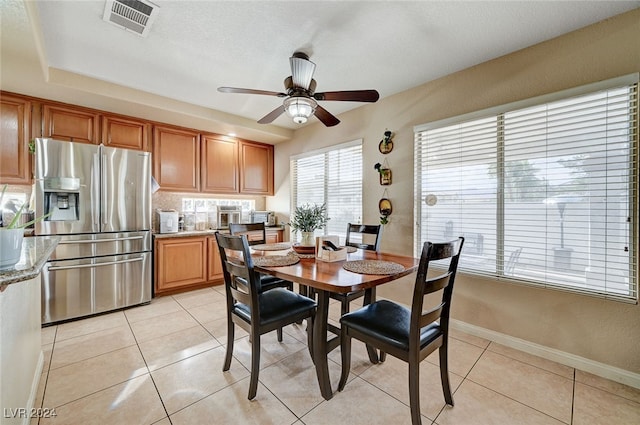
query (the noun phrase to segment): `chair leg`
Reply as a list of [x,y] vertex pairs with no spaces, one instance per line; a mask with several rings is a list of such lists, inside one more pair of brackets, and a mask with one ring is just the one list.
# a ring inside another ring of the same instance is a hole
[[282,342],[283,340],[283,332],[282,327],[281,327],[277,329],[277,337],[279,342]]
[[231,318],[228,316],[227,339],[227,343],[225,359],[223,367],[223,371],[228,371],[230,367],[231,363],[234,344],[234,332],[235,326]]
[[350,304],[348,299],[345,294],[345,299],[344,297],[341,301],[341,315],[344,315],[348,313],[349,311],[350,306],[348,305]]
[[314,318],[315,317],[311,316],[307,318],[307,341],[308,347],[311,357],[315,365],[315,361],[313,355],[313,338]]
[[439,358],[441,379],[444,397],[447,404],[454,406],[453,398],[451,392],[449,379],[448,366],[448,349],[446,339],[445,341],[439,349]]
[[386,359],[386,353],[382,351],[380,351],[379,356],[379,362],[381,363],[385,361]]
[[251,360],[250,383],[248,395],[248,399],[251,400],[256,397],[257,389],[259,372],[260,358],[260,335],[255,335],[255,339],[254,337],[251,348]]
[[351,354],[351,338],[346,331],[345,327],[343,325],[341,333],[341,354],[342,366],[341,377],[338,386],[338,390],[341,391],[343,390],[346,384],[349,374],[350,370]]
[[412,422],[412,425],[421,425],[420,405],[419,388],[420,383],[419,374],[419,370],[420,362],[416,359],[412,360],[409,360],[409,384],[410,406]]

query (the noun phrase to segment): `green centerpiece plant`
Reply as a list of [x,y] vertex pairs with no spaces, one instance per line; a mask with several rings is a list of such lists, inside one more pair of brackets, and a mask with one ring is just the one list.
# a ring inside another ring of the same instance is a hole
[[301,245],[306,246],[314,246],[314,230],[324,228],[330,218],[327,217],[326,210],[326,204],[319,205],[315,204],[312,205],[307,203],[301,206],[296,207],[289,224],[294,233],[300,231],[302,235]]

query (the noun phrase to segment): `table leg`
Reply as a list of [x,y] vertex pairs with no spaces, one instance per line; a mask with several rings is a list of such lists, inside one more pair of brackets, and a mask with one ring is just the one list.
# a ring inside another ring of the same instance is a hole
[[314,322],[313,337],[313,345],[314,359],[317,377],[319,384],[321,393],[324,399],[329,400],[332,398],[333,394],[330,381],[328,366],[327,330],[328,320],[329,294],[326,290],[316,290],[318,305]]

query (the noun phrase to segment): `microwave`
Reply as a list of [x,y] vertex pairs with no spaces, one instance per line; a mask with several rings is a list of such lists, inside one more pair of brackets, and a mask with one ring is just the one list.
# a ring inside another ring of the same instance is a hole
[[271,211],[251,211],[250,215],[250,219],[251,223],[263,223],[267,226],[275,226],[276,222],[275,213]]
[[217,229],[225,229],[229,228],[229,225],[233,223],[236,224],[241,223],[242,212],[240,207],[224,206],[219,206],[217,213]]

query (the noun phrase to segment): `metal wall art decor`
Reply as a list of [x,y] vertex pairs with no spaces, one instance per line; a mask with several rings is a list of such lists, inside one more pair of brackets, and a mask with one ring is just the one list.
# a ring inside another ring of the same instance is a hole
[[392,140],[393,134],[391,131],[387,130],[384,133],[384,138],[380,141],[379,146],[379,150],[381,153],[386,154],[390,153],[393,149],[393,142]]
[[392,179],[392,175],[391,170],[386,163],[386,159],[384,160],[385,164],[375,163],[374,167],[379,173],[379,177],[380,185],[386,186],[387,185],[391,185]]
[[387,193],[386,188],[382,196],[384,197],[379,200],[379,212],[381,216],[380,219],[380,223],[384,225],[388,223],[388,218],[392,212],[392,205],[390,200],[386,197]]

